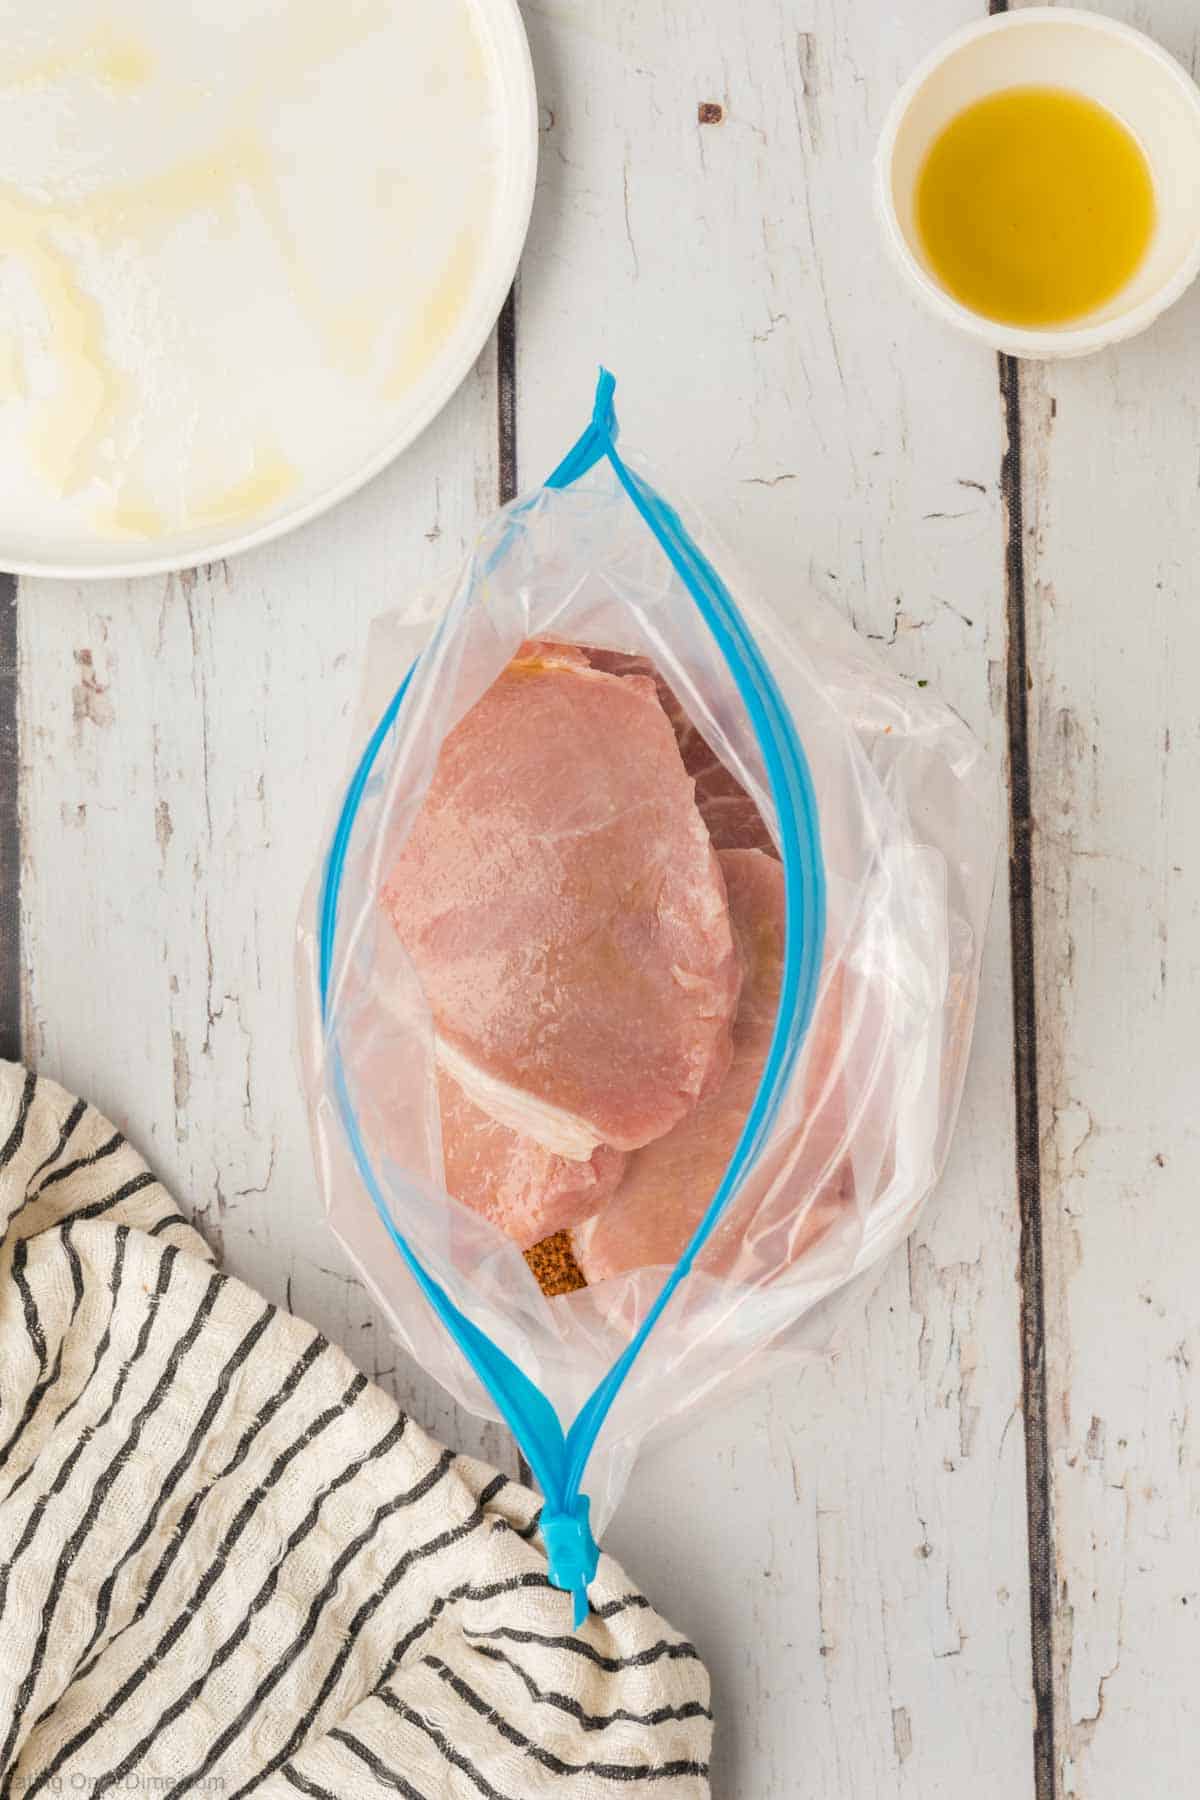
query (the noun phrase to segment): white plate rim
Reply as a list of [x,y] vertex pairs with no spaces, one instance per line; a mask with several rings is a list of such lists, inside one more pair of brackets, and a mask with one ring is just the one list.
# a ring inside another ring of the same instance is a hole
[[527,36],[516,0],[467,0],[479,24],[489,31],[507,134],[504,159],[504,184],[498,196],[493,247],[486,278],[473,299],[474,330],[459,329],[439,378],[421,407],[350,472],[303,503],[264,522],[171,551],[157,552],[149,543],[142,554],[111,561],[57,561],[9,555],[0,539],[0,569],[10,575],[72,581],[118,580],[175,573],[219,562],[277,539],[318,518],[370,482],[422,435],[465,380],[490,336],[515,277],[531,218],[537,172],[539,124],[534,70]]

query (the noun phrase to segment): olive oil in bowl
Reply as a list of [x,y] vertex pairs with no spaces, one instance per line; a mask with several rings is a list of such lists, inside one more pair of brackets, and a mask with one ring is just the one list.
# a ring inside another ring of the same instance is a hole
[[1143,260],[1155,230],[1156,204],[1151,168],[1136,138],[1114,114],[1096,102],[1067,88],[1027,85],[992,92],[954,116],[931,145],[918,177],[915,199],[917,229],[930,270],[951,297],[983,317],[1015,326],[1050,328],[1071,324],[1104,306],[1126,285]]

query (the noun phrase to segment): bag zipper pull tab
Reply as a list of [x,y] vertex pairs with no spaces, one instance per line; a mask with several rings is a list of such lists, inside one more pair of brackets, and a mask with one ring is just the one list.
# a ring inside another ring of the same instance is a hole
[[595,1577],[599,1552],[589,1524],[590,1501],[587,1495],[577,1494],[572,1502],[561,1510],[543,1513],[540,1527],[548,1558],[549,1577],[553,1585],[574,1595],[573,1627],[577,1631],[589,1615],[587,1588]]

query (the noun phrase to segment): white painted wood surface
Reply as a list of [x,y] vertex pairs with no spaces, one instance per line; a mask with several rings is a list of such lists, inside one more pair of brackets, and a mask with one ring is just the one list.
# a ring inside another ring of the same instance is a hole
[[[1195,289],[1145,337],[1093,360],[1023,371],[1026,544],[1031,656],[1040,1073],[1047,1300],[1049,1422],[1057,1575],[1054,1651],[1058,1792],[1063,1800],[1110,1800],[1194,1793],[1200,1732],[1200,1366],[1200,1053],[1200,731],[1194,675],[1200,656],[1195,572],[1200,561],[1198,344],[1200,292]],[[1191,0],[1108,0],[1101,10],[1151,32],[1190,69],[1200,74],[1200,20]]]
[[[1194,290],[1148,336],[1085,364],[1025,371],[1026,507],[1037,810],[1040,1072],[1047,1269],[1049,1411],[1058,1584],[1054,1647],[1060,1795],[1087,1800],[1194,1793],[1200,1728],[1200,1447],[1200,1054],[1200,712],[1197,708],[1200,394],[1196,368],[1200,291]],[[1154,6],[1109,5],[1104,9],[1150,30],[1195,73],[1200,45],[1195,8],[1184,0],[1161,0]]]
[[[1005,524],[998,485],[1004,430],[994,359],[947,336],[912,307],[878,253],[868,191],[872,144],[889,97],[925,48],[985,8],[981,0],[746,0],[736,9],[687,0],[530,0],[525,6],[542,99],[542,173],[518,309],[518,440],[522,486],[540,478],[577,428],[601,357],[617,372],[624,433],[703,509],[785,615],[813,589],[840,604],[904,674],[933,683],[1004,756]],[[1023,375],[1048,1346],[1055,1541],[1056,1792],[1060,1800],[1149,1800],[1191,1792],[1200,1727],[1192,1678],[1200,1660],[1196,1057],[1189,1028],[1200,997],[1200,738],[1192,689],[1200,635],[1189,589],[1200,538],[1195,294],[1148,337],[1099,360]],[[287,542],[190,578],[85,588],[23,582],[20,599],[25,1045],[33,1060],[110,1111],[153,1160],[239,1274],[318,1323],[433,1430],[512,1469],[512,1446],[458,1412],[395,1349],[320,1219],[294,1067],[291,949],[295,911],[342,772],[367,620],[394,596],[450,570],[498,496],[495,348],[435,427],[373,488]],[[711,1663],[718,1715],[716,1800],[1024,1799],[1034,1794],[1008,915],[1000,880],[973,1064],[951,1168],[918,1233],[851,1313],[834,1363],[783,1376],[646,1457],[607,1540]],[[1107,5],[1195,58],[1189,0]]]

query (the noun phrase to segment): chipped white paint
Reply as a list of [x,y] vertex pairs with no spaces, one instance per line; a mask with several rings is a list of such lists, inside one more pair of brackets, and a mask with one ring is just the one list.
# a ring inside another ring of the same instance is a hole
[[[997,485],[1002,439],[995,358],[947,336],[910,306],[878,249],[868,194],[872,142],[894,88],[937,37],[984,9],[949,0],[901,12],[872,0],[759,0],[736,9],[660,0],[616,8],[593,4],[527,5],[543,116],[541,187],[521,288],[518,400],[522,481],[534,480],[557,457],[601,358],[615,371],[624,436],[654,457],[662,479],[699,503],[764,591],[799,609],[812,589],[839,603],[905,674],[934,683],[1003,754],[1003,529]],[[710,1657],[717,1691],[717,1800],[893,1799],[968,1792],[980,1800],[1032,1795],[1029,1639],[1006,903],[1002,885],[993,922],[977,1048],[960,1133],[944,1187],[912,1244],[852,1312],[835,1365],[776,1380],[643,1463],[608,1540]],[[700,107],[721,107],[722,123],[700,123]]]
[[[1058,1584],[1054,1641],[1060,1800],[1113,1800],[1194,1792],[1200,1727],[1200,1266],[1197,1018],[1200,1014],[1200,743],[1195,676],[1200,650],[1195,584],[1200,542],[1197,484],[1200,402],[1194,376],[1200,297],[1196,289],[1146,336],[1089,362],[1024,371],[1026,550],[1030,611],[1043,1176],[1047,1272],[1049,1424]],[[1160,0],[1151,8],[1123,3],[1104,9],[1151,31],[1192,69],[1200,67],[1196,10],[1189,0]]]

